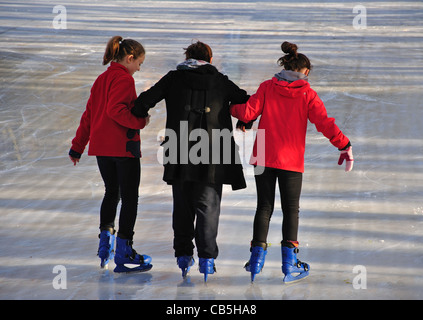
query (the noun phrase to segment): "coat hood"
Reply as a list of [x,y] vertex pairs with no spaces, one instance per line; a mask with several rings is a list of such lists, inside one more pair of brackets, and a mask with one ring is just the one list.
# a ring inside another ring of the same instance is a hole
[[296,97],[302,94],[307,91],[310,87],[307,76],[301,73],[289,70],[283,70],[276,74],[272,79],[273,84],[278,92],[283,96],[288,97]]
[[209,63],[199,60],[192,59],[188,59],[177,66],[177,70],[182,71],[185,79],[190,88],[194,90],[209,90],[214,82],[214,78],[218,75],[218,70],[214,66]]

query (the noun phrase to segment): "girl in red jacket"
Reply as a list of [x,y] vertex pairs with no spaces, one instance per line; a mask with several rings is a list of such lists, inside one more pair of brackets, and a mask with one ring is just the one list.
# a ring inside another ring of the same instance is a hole
[[[260,272],[263,267],[267,250],[267,237],[270,219],[273,213],[276,181],[278,181],[283,213],[282,236],[282,271],[285,275],[284,282],[296,281],[305,277],[309,274],[309,265],[297,259],[298,247],[297,235],[298,231],[299,209],[299,201],[302,184],[302,174],[304,170],[304,156],[307,124],[308,120],[316,126],[317,130],[329,139],[331,143],[342,152],[338,164],[346,160],[346,171],[351,171],[353,162],[351,145],[348,139],[337,126],[334,118],[329,118],[323,103],[307,81],[311,66],[309,59],[303,54],[297,52],[297,45],[285,41],[281,46],[282,50],[286,54],[277,61],[284,69],[269,80],[262,83],[255,94],[251,96],[247,103],[231,106],[231,114],[247,124],[262,115],[258,126],[259,131],[254,145],[250,163],[255,166],[255,177],[257,192],[257,208],[254,221],[250,260],[246,263],[246,270],[251,273],[252,282],[256,274]],[[265,141],[265,145],[260,145],[260,141]]]
[[[70,150],[69,156],[74,165],[78,163],[85,148],[89,142],[88,155],[96,156],[99,169],[105,185],[105,192],[100,211],[100,240],[98,254],[101,260],[101,267],[106,267],[109,261],[114,256],[116,267],[114,272],[145,271],[151,269],[151,257],[137,254],[132,245],[138,202],[138,190],[140,182],[140,137],[139,130],[145,127],[149,122],[149,118],[137,118],[130,112],[137,97],[133,74],[138,71],[145,58],[145,51],[142,45],[137,41],[116,36],[109,40],[103,59],[103,66],[112,61],[107,70],[98,77],[91,89],[91,93]],[[115,232],[114,225],[118,203],[121,198],[122,200],[116,244],[116,254],[114,255]],[[123,264],[136,264],[136,268],[128,268]]]

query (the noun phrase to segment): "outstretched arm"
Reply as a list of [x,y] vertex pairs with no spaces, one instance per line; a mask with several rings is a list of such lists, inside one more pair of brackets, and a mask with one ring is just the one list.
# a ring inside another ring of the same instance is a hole
[[165,97],[170,79],[169,73],[156,83],[156,84],[146,91],[142,92],[135,101],[135,105],[131,110],[132,114],[138,117],[142,117],[144,118],[148,116],[149,109],[153,108],[160,101],[165,98]]
[[243,122],[247,124],[252,121],[255,121],[258,117],[262,113],[264,104],[264,94],[265,90],[264,88],[264,84],[261,84],[256,93],[251,96],[245,103],[232,105],[230,109],[231,115],[237,118]]
[[335,119],[328,117],[326,109],[323,103],[315,92],[309,103],[309,121],[316,125],[316,129],[329,139],[330,142],[341,151],[341,153],[338,162],[340,166],[346,159],[346,166],[345,171],[351,171],[353,167],[353,160],[352,149],[351,144],[347,136],[346,137],[335,123]]

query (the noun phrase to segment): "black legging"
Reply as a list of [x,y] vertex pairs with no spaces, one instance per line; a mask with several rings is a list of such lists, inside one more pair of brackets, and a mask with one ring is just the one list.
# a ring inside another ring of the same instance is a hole
[[[261,171],[263,173],[255,175],[257,194],[257,208],[254,221],[252,246],[266,244],[270,221],[274,208],[276,180],[278,183],[280,192],[283,216],[282,231],[282,235],[283,243],[289,245],[288,241],[297,241],[299,213],[299,202],[302,185],[302,173],[266,167],[264,170],[256,170],[256,172]],[[258,167],[255,169],[263,169],[263,167]]]
[[100,230],[114,228],[114,223],[118,204],[120,199],[122,199],[119,221],[118,235],[120,238],[132,240],[134,232],[134,228],[137,214],[140,178],[141,171],[139,158],[119,157],[104,157],[98,156],[97,159],[98,166],[105,185],[105,194],[101,205],[100,216]]

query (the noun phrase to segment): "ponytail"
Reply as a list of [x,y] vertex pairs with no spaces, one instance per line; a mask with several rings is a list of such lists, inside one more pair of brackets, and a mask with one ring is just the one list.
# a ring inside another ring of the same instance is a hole
[[138,42],[134,40],[130,39],[124,39],[120,36],[114,36],[108,41],[105,52],[103,58],[103,65],[107,65],[111,61],[121,61],[124,57],[128,55],[132,55],[136,60],[140,56],[145,55],[145,50],[143,46]]
[[281,49],[285,54],[283,57],[279,58],[278,63],[281,67],[282,65],[286,71],[287,70],[298,71],[304,68],[312,70],[312,66],[309,59],[303,54],[297,52],[298,48],[296,44],[294,44],[286,41],[281,44]]

